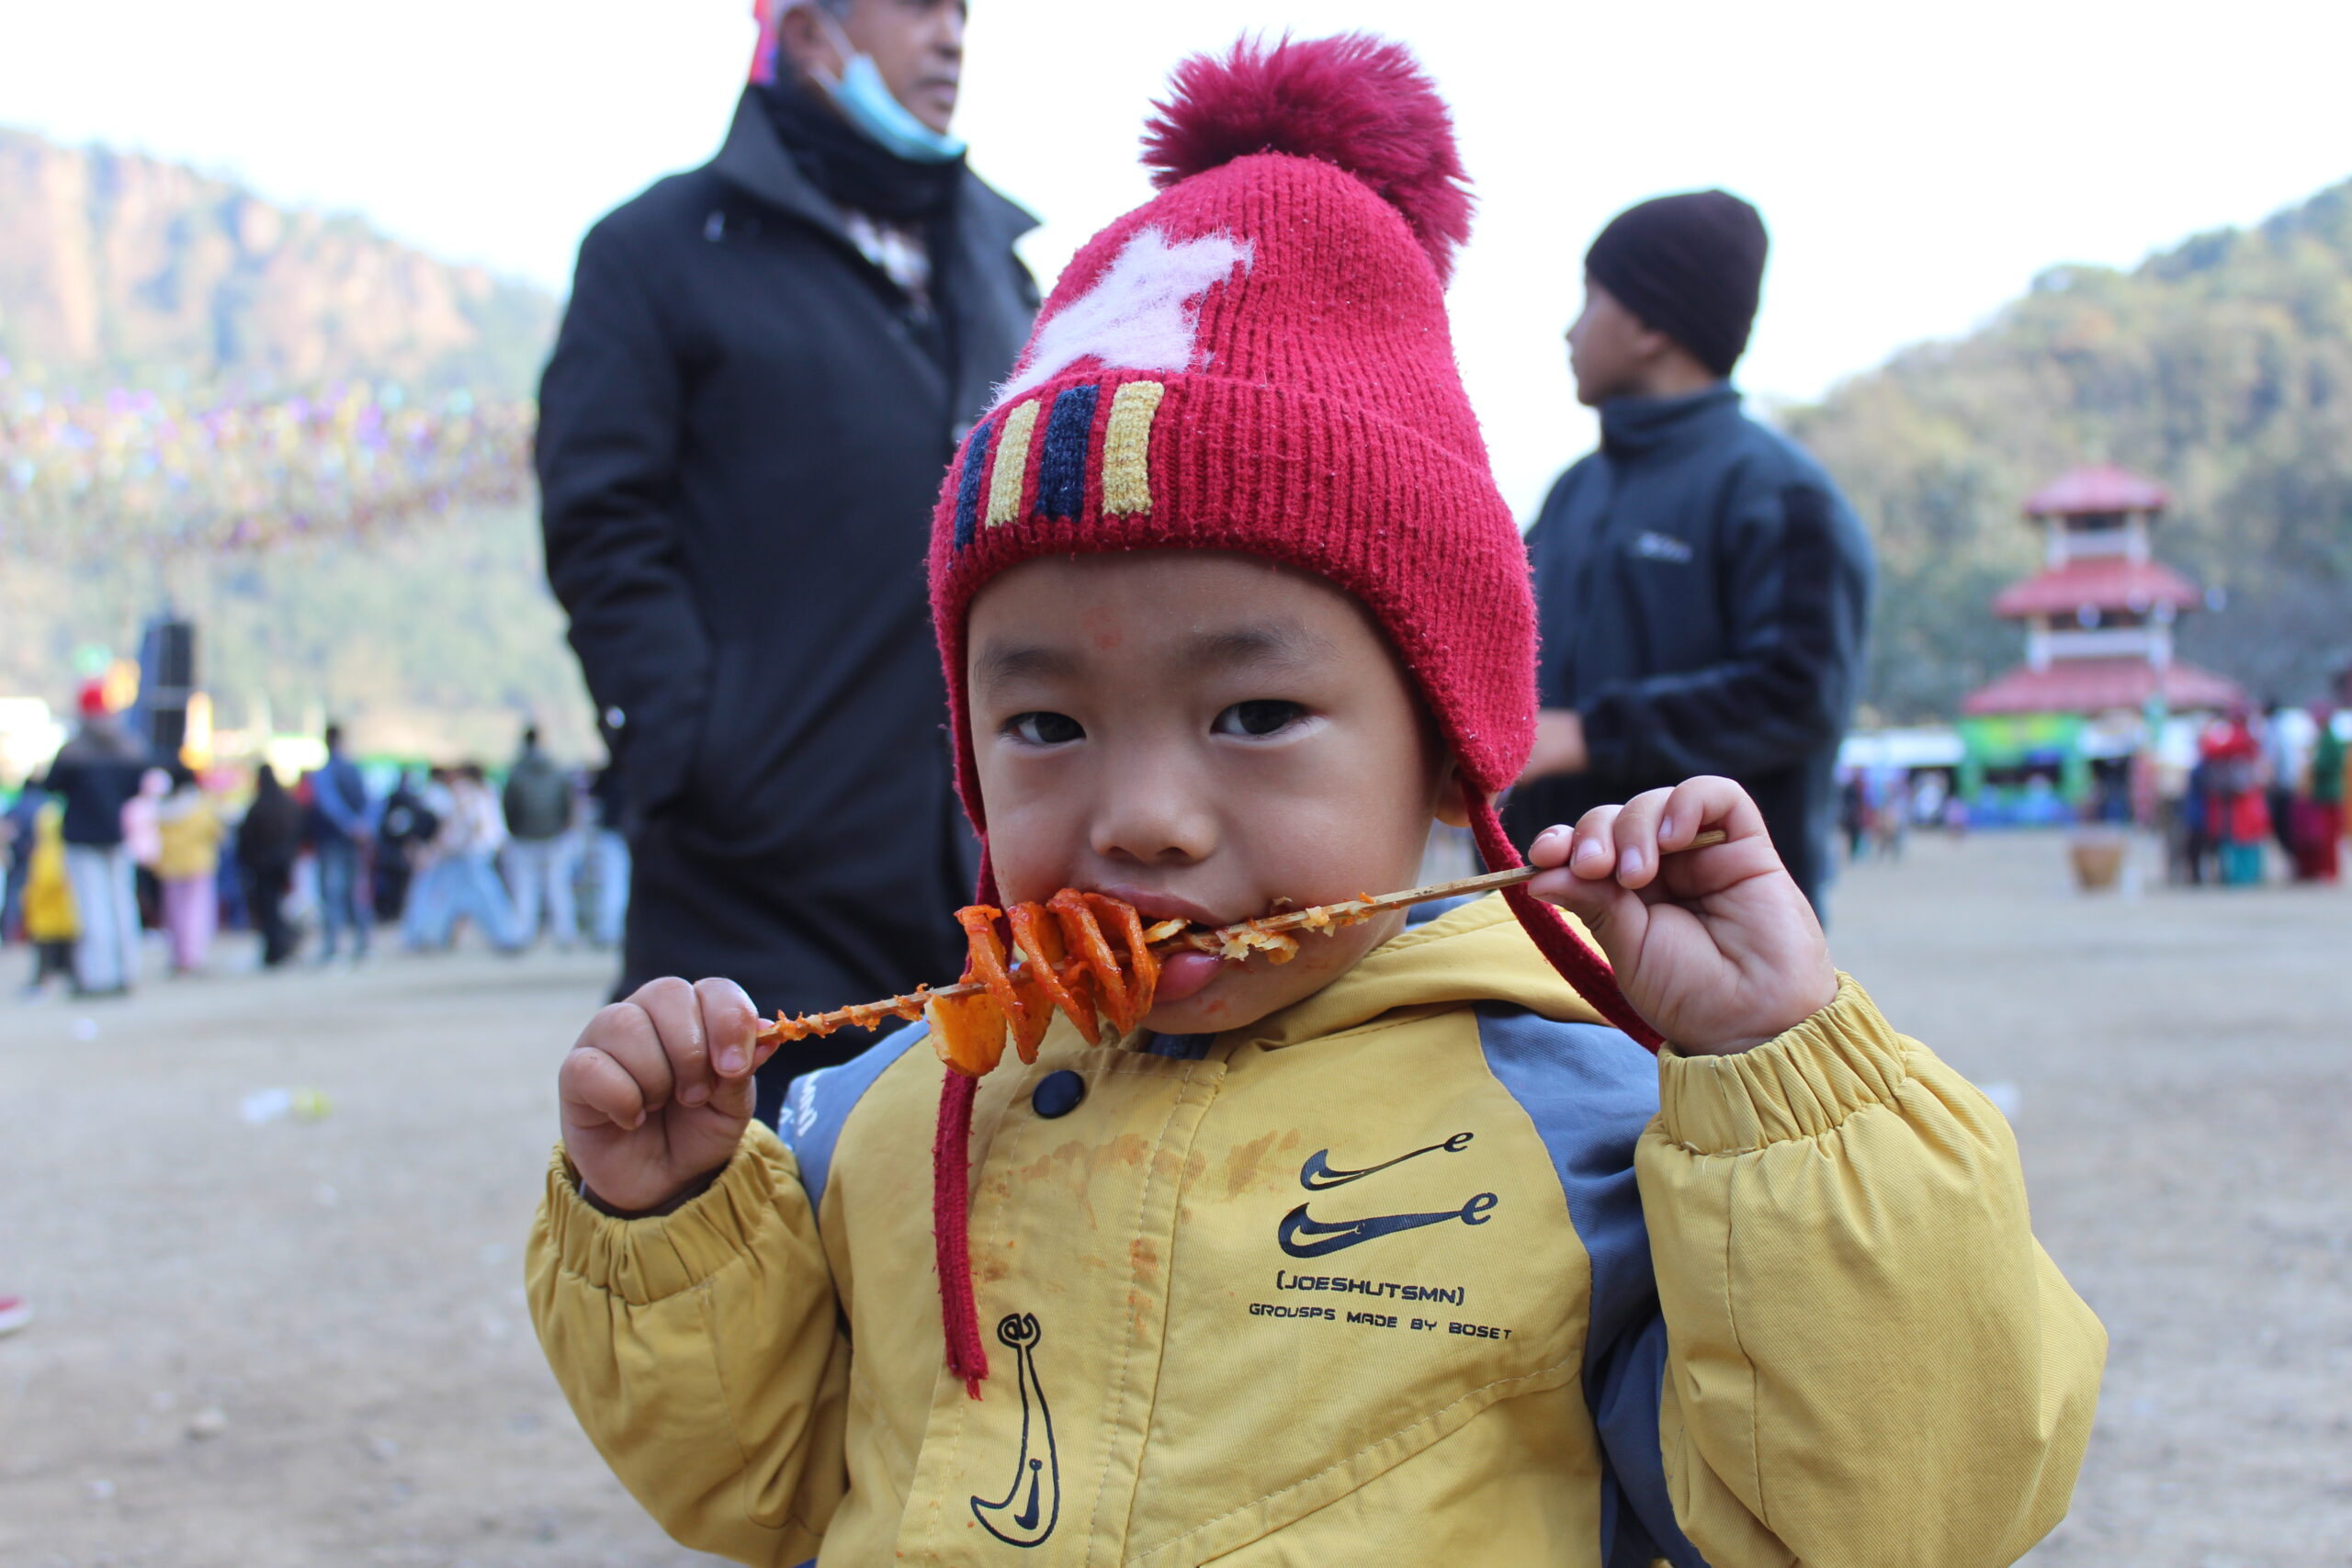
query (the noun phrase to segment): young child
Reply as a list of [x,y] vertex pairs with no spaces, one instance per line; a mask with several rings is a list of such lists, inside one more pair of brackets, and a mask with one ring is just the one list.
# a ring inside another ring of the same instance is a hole
[[62,837],[63,802],[52,797],[42,802],[35,814],[23,902],[25,933],[35,953],[35,971],[25,991],[33,998],[45,994],[53,976],[72,985],[72,951],[79,931]]
[[[2015,1145],[1996,1111],[1831,968],[1821,931],[1738,787],[1702,777],[1544,834],[1533,884],[1408,928],[1396,916],[1306,940],[1293,963],[1170,957],[1143,1029],[1094,1049],[1057,1019],[1038,1056],[975,1080],[945,1070],[915,1028],[797,1086],[779,1139],[750,1122],[756,1019],[730,982],[662,980],[596,1015],[560,1069],[562,1134],[530,1251],[530,1298],[544,1348],[582,1424],[626,1484],[680,1541],[751,1563],[1117,1564],[1970,1565],[2010,1562],[2062,1517],[2089,1431],[2104,1337],[2032,1238]],[[1188,62],[1148,141],[1161,194],[1096,237],[1060,279],[1019,369],[950,470],[934,526],[931,576],[966,802],[987,846],[981,897],[998,906],[1075,885],[1208,924],[1409,885],[1433,819],[1469,825],[1492,866],[1513,863],[1490,802],[1527,755],[1536,702],[1528,571],[1453,365],[1441,288],[1468,212],[1445,110],[1403,51],[1357,37]],[[1577,915],[1616,967],[1611,978],[1552,906]]]

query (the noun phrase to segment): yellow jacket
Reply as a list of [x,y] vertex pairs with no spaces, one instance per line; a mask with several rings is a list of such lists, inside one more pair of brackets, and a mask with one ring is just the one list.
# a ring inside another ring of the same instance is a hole
[[217,807],[209,796],[191,791],[181,791],[165,799],[159,813],[160,854],[154,868],[158,878],[168,881],[212,877],[218,870],[220,848],[226,831]]
[[78,918],[68,874],[62,831],[63,806],[58,799],[45,801],[34,815],[33,841],[23,895],[23,912],[27,939],[35,943],[70,942],[78,936]]
[[1934,1568],[2009,1563],[2063,1517],[2089,1432],[2105,1337],[2033,1239],[2013,1138],[1992,1105],[1922,1046],[1894,1032],[1850,980],[1821,1015],[1741,1057],[1652,1059],[1578,1002],[1493,898],[1400,934],[1326,990],[1247,1030],[1088,1050],[1059,1022],[1031,1067],[1012,1060],[981,1083],[973,1127],[972,1258],[992,1369],[977,1403],[944,1368],[927,1200],[940,1064],[910,1029],[848,1065],[798,1081],[778,1139],[755,1126],[714,1187],[671,1216],[618,1222],[588,1207],[559,1151],[528,1252],[529,1301],[547,1355],[592,1439],[631,1491],[680,1541],[747,1562],[1185,1565],[1401,1564]]

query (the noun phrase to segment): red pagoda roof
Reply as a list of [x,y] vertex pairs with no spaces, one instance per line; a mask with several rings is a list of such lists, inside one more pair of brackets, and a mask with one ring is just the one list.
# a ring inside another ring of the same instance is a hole
[[1961,706],[1967,715],[2043,713],[2095,714],[2117,708],[2142,708],[2161,684],[2167,705],[2175,710],[2220,710],[2245,700],[2243,690],[2222,677],[2178,662],[2160,671],[2138,657],[2057,660],[2045,671],[2018,668],[1965,697]]
[[2007,619],[2073,613],[2086,605],[2100,609],[2146,612],[2161,603],[2177,609],[2195,607],[2202,597],[2192,584],[2169,568],[2155,562],[2136,562],[2122,557],[2079,558],[2009,586],[1993,600],[1994,614]]
[[2029,518],[2053,515],[2161,510],[2169,503],[2169,493],[2164,487],[2109,463],[2074,468],[2033,493],[2024,503],[2024,513]]

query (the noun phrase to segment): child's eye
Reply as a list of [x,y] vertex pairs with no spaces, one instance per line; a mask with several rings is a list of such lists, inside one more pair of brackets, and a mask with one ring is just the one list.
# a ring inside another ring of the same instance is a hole
[[1306,709],[1296,702],[1275,699],[1254,699],[1229,705],[1218,714],[1212,726],[1213,733],[1234,736],[1262,737],[1272,735],[1296,723],[1306,716]]
[[1035,745],[1050,746],[1064,744],[1082,739],[1086,731],[1078,722],[1065,715],[1044,710],[1016,714],[1004,725],[1005,731],[1022,740]]

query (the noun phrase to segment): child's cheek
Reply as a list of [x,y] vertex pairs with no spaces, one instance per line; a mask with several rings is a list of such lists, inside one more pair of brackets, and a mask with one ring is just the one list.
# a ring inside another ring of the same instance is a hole
[[1008,902],[1045,901],[1073,880],[1067,869],[1078,862],[1084,845],[1082,828],[1069,826],[1076,819],[1054,809],[1050,801],[1021,798],[1016,795],[1000,812],[992,796],[983,800],[990,814],[988,844],[990,865],[1001,897]]

